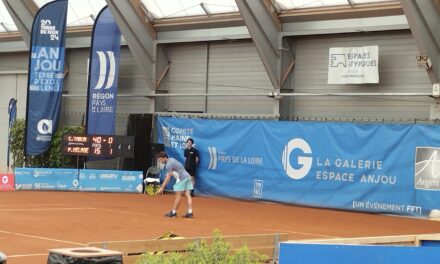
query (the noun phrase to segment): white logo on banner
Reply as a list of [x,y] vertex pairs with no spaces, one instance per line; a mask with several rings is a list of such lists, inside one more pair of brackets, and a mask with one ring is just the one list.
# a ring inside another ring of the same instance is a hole
[[44,119],[43,119],[38,122],[37,127],[38,132],[43,135],[52,134],[53,127],[53,123],[52,120]]
[[[104,52],[102,51],[98,51],[96,52],[99,58],[99,68],[100,68],[98,81],[94,89],[100,89],[104,88],[105,89],[109,89],[111,88],[113,84],[115,79],[116,65],[114,53],[113,51],[106,51],[106,52],[108,56],[108,62]],[[107,76],[108,75],[107,85],[105,87],[104,86],[105,80]],[[107,71],[107,64],[109,64],[109,70],[107,74]]]
[[263,180],[254,180],[254,184],[253,197],[258,198],[262,198],[263,194]]
[[163,141],[165,146],[170,147],[171,147],[171,143],[170,136],[171,138],[170,129],[168,127],[162,126]]
[[363,47],[337,47],[329,49],[328,84],[349,84],[372,83],[379,83],[378,60],[378,46],[365,46]]
[[79,185],[79,181],[76,179],[74,179],[72,183],[72,184],[74,187],[78,187]]
[[217,149],[214,147],[208,147],[208,151],[210,156],[210,161],[208,167],[208,169],[215,170],[217,166]]
[[3,184],[7,184],[9,180],[8,176],[4,175],[2,178],[2,182]]
[[284,149],[282,156],[282,161],[284,169],[287,175],[291,178],[297,180],[301,179],[307,175],[311,168],[312,164],[312,157],[304,156],[297,156],[297,164],[302,166],[298,169],[296,169],[290,165],[290,157],[291,153],[295,150],[301,150],[305,154],[312,154],[312,151],[308,143],[304,140],[300,138],[294,138],[288,142]]
[[49,35],[51,41],[59,41],[59,30],[55,27],[57,26],[53,26],[51,20],[47,19],[48,20],[40,20],[40,29],[39,34],[42,35]]
[[417,147],[416,150],[415,176],[415,188],[425,190],[440,190],[440,148],[421,147]]

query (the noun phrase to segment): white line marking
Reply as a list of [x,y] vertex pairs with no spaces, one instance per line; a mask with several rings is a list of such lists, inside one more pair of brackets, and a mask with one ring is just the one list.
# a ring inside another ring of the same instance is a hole
[[133,212],[117,210],[109,209],[93,208],[91,208],[91,209],[99,211],[111,212],[115,213],[116,211],[116,213],[127,214],[133,215],[148,216],[153,216],[153,214],[143,213]]
[[[14,206],[64,206],[67,204],[17,204]],[[5,204],[0,204],[1,207],[6,206],[11,206],[11,204],[9,203]]]
[[59,210],[95,210],[95,208],[33,208],[31,209],[25,208],[21,209],[0,209],[0,211],[40,211]]
[[80,243],[69,241],[61,240],[50,238],[37,236],[29,235],[18,233],[10,232],[2,230],[0,230],[0,233],[8,234],[13,235],[26,237],[39,239],[43,240],[47,240],[57,242],[66,243],[81,246],[87,246],[87,244]]

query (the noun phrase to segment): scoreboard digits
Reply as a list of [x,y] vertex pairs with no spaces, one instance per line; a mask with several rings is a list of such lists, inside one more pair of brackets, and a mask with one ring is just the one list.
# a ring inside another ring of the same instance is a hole
[[62,146],[62,150],[63,154],[68,155],[88,156],[103,157],[121,157],[132,158],[134,155],[134,137],[130,136],[120,136],[98,135],[82,135],[64,134],[63,137]]

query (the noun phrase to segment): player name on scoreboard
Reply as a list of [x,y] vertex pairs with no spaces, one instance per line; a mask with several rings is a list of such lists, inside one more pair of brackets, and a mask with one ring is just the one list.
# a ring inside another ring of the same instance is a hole
[[134,137],[130,136],[120,136],[98,135],[86,135],[68,134],[64,134],[62,142],[62,153],[66,155],[88,156],[103,157],[117,157],[134,158]]

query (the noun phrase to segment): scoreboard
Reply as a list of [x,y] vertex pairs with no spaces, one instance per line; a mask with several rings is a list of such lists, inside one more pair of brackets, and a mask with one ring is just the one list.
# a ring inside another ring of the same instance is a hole
[[134,137],[130,136],[121,136],[99,135],[88,135],[68,134],[64,134],[62,141],[62,153],[66,155],[88,156],[101,157],[115,157],[134,158]]

